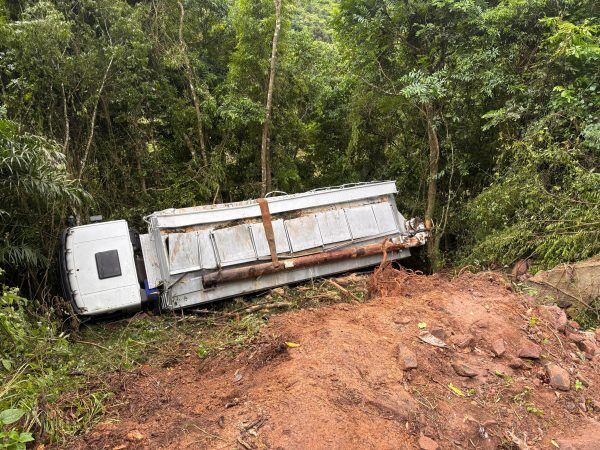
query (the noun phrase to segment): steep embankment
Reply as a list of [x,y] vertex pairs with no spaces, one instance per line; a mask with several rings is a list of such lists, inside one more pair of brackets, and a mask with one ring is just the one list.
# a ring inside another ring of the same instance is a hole
[[445,448],[567,448],[594,449],[600,440],[600,382],[598,349],[594,333],[581,333],[570,325],[559,308],[538,306],[533,298],[514,293],[500,276],[492,273],[466,274],[452,280],[444,276],[419,276],[389,268],[378,272],[367,282],[373,299],[367,303],[343,304],[282,314],[273,317],[255,342],[236,357],[223,356],[201,361],[193,354],[171,368],[145,368],[124,378],[118,399],[118,421],[100,423],[91,433],[74,443],[78,447],[123,449],[128,448],[342,448]]

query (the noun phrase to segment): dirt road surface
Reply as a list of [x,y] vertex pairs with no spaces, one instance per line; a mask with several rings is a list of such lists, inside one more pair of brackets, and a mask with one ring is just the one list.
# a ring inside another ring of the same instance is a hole
[[273,316],[256,340],[236,356],[215,356],[202,360],[192,354],[168,368],[144,367],[123,379],[114,420],[103,421],[89,433],[68,445],[72,448],[141,449],[285,449],[522,448],[600,449],[600,356],[594,333],[575,330],[557,308],[540,306],[533,298],[515,293],[505,279],[494,273],[464,274],[454,279],[444,275],[424,276],[387,268],[368,279],[371,300],[309,309]]

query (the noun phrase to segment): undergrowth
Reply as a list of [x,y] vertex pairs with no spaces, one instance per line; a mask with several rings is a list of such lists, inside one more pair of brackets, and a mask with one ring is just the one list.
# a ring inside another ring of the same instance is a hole
[[[271,314],[278,311],[328,304],[346,300],[348,295],[326,283],[301,286],[292,290],[276,289],[268,295],[251,300],[238,299],[209,306],[193,314],[165,314],[158,316],[143,312],[131,317],[82,325],[78,330],[63,331],[55,310],[47,307],[42,313],[15,289],[1,285],[0,318],[0,448],[16,449],[25,448],[25,442],[66,444],[71,437],[88,430],[103,417],[110,416],[112,409],[117,406],[114,397],[119,387],[119,372],[135,369],[143,364],[165,367],[174,364],[181,358],[195,353],[201,359],[220,352],[236,352],[257,337],[262,326],[268,321]],[[245,309],[258,305],[265,305],[264,309],[249,313]],[[364,297],[364,292],[354,290],[352,300]],[[281,303],[285,308],[272,308],[268,305]]]

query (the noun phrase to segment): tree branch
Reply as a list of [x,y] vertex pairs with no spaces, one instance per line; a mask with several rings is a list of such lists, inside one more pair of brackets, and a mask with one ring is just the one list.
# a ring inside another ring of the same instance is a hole
[[81,181],[83,173],[85,169],[87,160],[89,155],[90,148],[93,141],[94,132],[98,106],[100,98],[104,89],[108,74],[111,68],[114,58],[114,54],[110,59],[102,79],[98,92],[94,106],[91,119],[90,130],[83,157],[81,163],[80,169],[78,177]]

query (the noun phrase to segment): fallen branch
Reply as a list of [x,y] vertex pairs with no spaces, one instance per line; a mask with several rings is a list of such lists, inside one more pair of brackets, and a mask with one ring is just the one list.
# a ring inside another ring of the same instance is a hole
[[228,313],[223,315],[227,317],[234,316],[240,313],[252,313],[257,311],[274,309],[277,308],[291,307],[293,303],[287,302],[274,302],[270,303],[264,303],[250,306],[246,308]]
[[81,340],[74,340],[74,342],[84,344],[93,346],[97,347],[106,351],[110,351],[110,349],[106,347],[101,345],[94,342],[87,341]]
[[239,437],[237,439],[238,443],[248,450],[252,450],[253,447],[242,439],[243,438]]
[[325,281],[334,287],[338,290],[343,294],[350,297],[359,302],[361,302],[361,299],[348,290],[343,287],[334,281],[329,279],[325,279]]
[[292,307],[294,305],[289,302],[273,302],[269,303],[262,303],[236,309],[232,311],[228,312],[215,311],[206,309],[192,309],[188,311],[195,314],[211,314],[220,318],[226,317],[230,317],[235,316],[241,313],[251,313],[262,310],[266,310],[278,308]]
[[553,288],[565,295],[571,298],[572,298],[587,308],[592,312],[597,313],[598,311],[593,307],[592,306],[576,296],[546,281],[540,281],[536,283],[544,284]]
[[189,311],[195,314],[221,314],[221,312],[219,311],[204,309],[194,309]]

